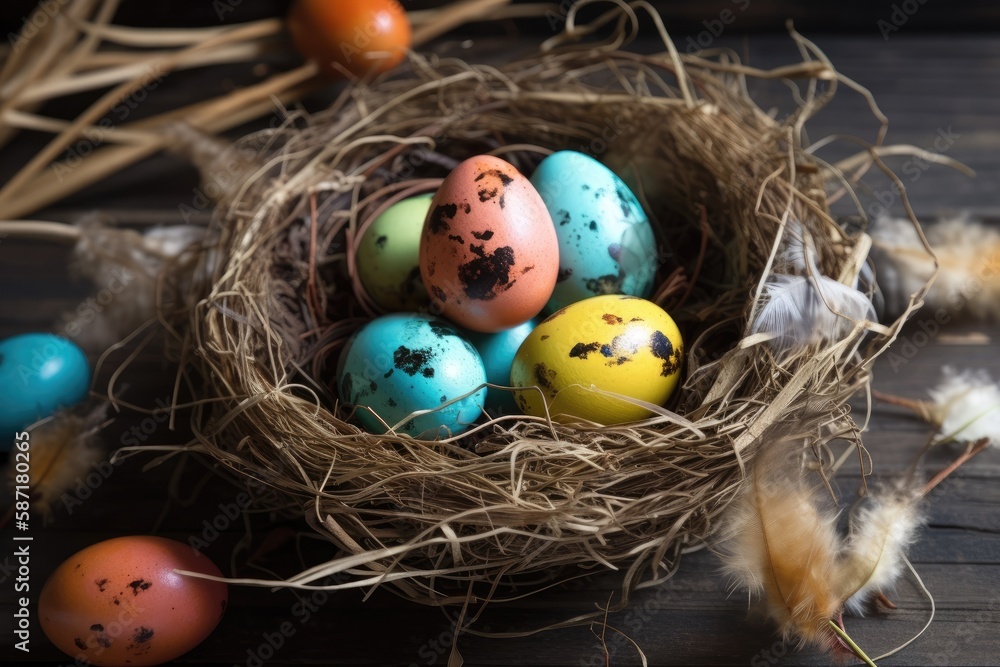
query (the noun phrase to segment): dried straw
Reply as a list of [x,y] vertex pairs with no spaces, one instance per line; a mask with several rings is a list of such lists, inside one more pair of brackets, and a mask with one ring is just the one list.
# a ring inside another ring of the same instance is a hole
[[[744,478],[761,438],[773,427],[799,434],[817,450],[836,437],[862,446],[845,402],[868,385],[871,362],[894,339],[900,327],[861,322],[845,338],[778,356],[759,336],[747,338],[748,324],[790,219],[799,221],[816,242],[819,265],[827,275],[852,285],[868,252],[868,236],[848,233],[830,215],[826,193],[848,193],[857,173],[843,173],[809,154],[802,126],[843,84],[861,90],[835,70],[816,47],[791,30],[804,61],[769,72],[746,67],[730,52],[679,56],[655,14],[666,52],[643,56],[623,49],[639,28],[644,3],[619,4],[591,25],[578,27],[572,10],[566,32],[530,59],[497,68],[447,59],[413,57],[409,72],[348,90],[328,111],[243,140],[264,165],[214,218],[222,260],[201,288],[189,322],[187,383],[201,392],[194,417],[197,445],[231,469],[297,498],[312,526],[345,553],[283,584],[305,588],[338,571],[352,576],[324,588],[370,587],[388,582],[407,597],[433,604],[463,601],[475,582],[483,582],[476,595],[503,597],[490,587],[512,575],[561,571],[571,577],[584,568],[622,569],[624,591],[670,577],[683,550],[701,545]],[[498,153],[528,172],[547,151],[582,147],[599,153],[602,160],[629,180],[650,213],[664,258],[655,299],[676,317],[688,343],[684,385],[668,406],[645,422],[609,427],[582,422],[566,425],[526,416],[503,417],[451,441],[425,442],[394,434],[374,437],[355,426],[331,389],[337,356],[346,338],[376,312],[353,275],[352,245],[364,223],[393,197],[434,186],[452,163],[481,152]],[[799,80],[800,107],[781,121],[754,104],[747,91],[750,78]],[[604,25],[612,29],[610,42],[581,46],[573,40]],[[874,149],[852,164],[860,171],[882,163]]]

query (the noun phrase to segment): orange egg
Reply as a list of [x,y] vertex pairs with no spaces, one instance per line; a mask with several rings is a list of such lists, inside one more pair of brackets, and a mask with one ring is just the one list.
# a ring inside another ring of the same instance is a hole
[[465,328],[481,332],[495,332],[516,326],[534,317],[545,305],[555,286],[559,265],[558,239],[552,220],[540,196],[530,182],[509,163],[497,157],[482,155],[465,160],[449,174],[435,194],[421,235],[420,256],[421,275],[434,309]]
[[411,27],[404,8],[395,0],[295,0],[289,15],[289,30],[297,49],[304,57],[315,60],[327,73],[337,73],[336,63],[358,77],[385,72],[398,64],[404,59],[412,41]]
[[221,576],[220,570],[207,558],[182,542],[151,536],[131,536],[107,540],[83,549],[62,563],[51,575],[42,589],[38,605],[40,624],[47,637],[69,656],[98,665],[137,666],[161,664],[182,655],[203,641],[217,625],[226,607],[228,597],[227,584],[174,573],[174,568]]

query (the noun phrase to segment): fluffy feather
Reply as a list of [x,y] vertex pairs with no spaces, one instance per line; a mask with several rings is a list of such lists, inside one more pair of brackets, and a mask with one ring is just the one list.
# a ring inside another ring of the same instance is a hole
[[736,587],[745,588],[764,600],[767,614],[779,627],[785,637],[825,646],[832,642],[828,622],[840,611],[841,601],[832,587],[838,549],[834,514],[821,512],[812,492],[801,481],[771,474],[772,466],[757,459],[755,471],[726,513],[720,528],[718,548],[724,569]]
[[986,437],[994,445],[1000,443],[1000,385],[993,381],[989,373],[984,369],[960,371],[946,365],[942,370],[943,378],[935,388],[928,390],[933,402],[931,413],[939,425],[939,433],[942,437],[959,441],[975,441]]
[[853,514],[845,546],[837,561],[836,587],[848,610],[860,615],[872,597],[893,587],[902,573],[905,553],[912,544],[922,520],[917,504],[918,493],[901,485],[888,488],[873,496]]
[[74,312],[64,315],[61,331],[91,353],[99,353],[120,340],[157,315],[157,299],[176,300],[184,298],[189,292],[197,261],[205,239],[205,228],[187,225],[151,228],[142,234],[133,230],[108,227],[94,217],[80,222],[83,232],[74,252],[78,270],[95,284],[98,290],[93,297],[82,302]]
[[[42,514],[47,524],[54,516],[54,507],[81,479],[86,477],[92,466],[104,458],[105,451],[97,435],[107,414],[107,403],[96,408],[90,413],[82,416],[69,412],[59,412],[49,421],[42,424],[31,431],[30,463],[31,467],[30,491],[32,498],[31,508]],[[16,473],[12,456],[3,476],[12,489],[15,483]]]
[[822,275],[802,276],[782,274],[774,274],[766,281],[762,296],[764,303],[758,310],[751,327],[752,334],[770,334],[773,347],[787,349],[827,341],[837,341],[848,335],[858,321],[877,319],[871,302],[864,294],[853,288]]
[[[925,228],[925,236],[938,257],[940,268],[936,281],[925,297],[925,307],[935,310],[942,308],[950,312],[962,311],[981,319],[1000,318],[1000,230],[961,218],[943,221]],[[879,282],[885,296],[887,309],[894,316],[903,312],[912,294],[920,290],[931,276],[934,269],[933,261],[924,248],[910,220],[884,217],[877,220],[871,232]]]

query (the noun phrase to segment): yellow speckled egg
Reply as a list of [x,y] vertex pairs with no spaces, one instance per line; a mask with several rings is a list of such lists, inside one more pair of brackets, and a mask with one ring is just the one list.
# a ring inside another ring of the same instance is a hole
[[[537,387],[543,393],[551,415],[559,422],[575,417],[605,424],[616,424],[645,419],[652,415],[648,409],[629,401],[593,391],[591,387],[658,405],[665,403],[678,383],[683,356],[683,343],[679,329],[667,312],[649,300],[623,295],[603,295],[576,302],[556,312],[536,327],[520,346],[511,368],[511,385],[517,387]],[[533,389],[516,393],[517,404],[526,415],[545,416],[545,406],[541,393]]]
[[549,299],[555,286],[559,267],[559,245],[554,225],[541,197],[530,181],[508,162],[494,156],[482,155],[465,160],[452,171],[437,190],[423,228],[419,253],[422,279],[435,310],[467,329],[480,332],[495,332],[517,326],[538,314]]

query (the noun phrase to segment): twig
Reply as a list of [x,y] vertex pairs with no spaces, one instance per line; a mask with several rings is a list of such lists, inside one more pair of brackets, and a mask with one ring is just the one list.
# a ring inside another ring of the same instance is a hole
[[990,443],[989,438],[982,438],[968,445],[965,451],[950,464],[945,468],[939,472],[925,484],[921,492],[921,496],[925,496],[951,474],[961,466],[988,447]]
[[0,205],[9,206],[13,195],[32,179],[78,136],[81,129],[96,121],[116,104],[126,97],[169,71],[176,63],[182,61],[193,51],[205,51],[216,46],[247,39],[252,39],[266,32],[270,27],[250,24],[226,32],[197,45],[179,52],[173,56],[149,63],[149,68],[144,74],[121,84],[104,95],[79,116],[75,120],[69,128],[55,138],[9,181],[0,192]]
[[60,240],[75,243],[81,236],[81,232],[78,227],[64,223],[46,221],[26,220],[9,221],[0,219],[0,234],[20,238],[27,238],[43,240]]

